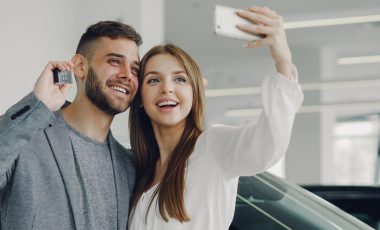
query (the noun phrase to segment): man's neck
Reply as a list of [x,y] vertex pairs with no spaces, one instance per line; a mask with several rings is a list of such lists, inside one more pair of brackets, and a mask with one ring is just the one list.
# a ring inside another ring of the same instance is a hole
[[106,141],[110,128],[113,118],[114,117],[110,115],[101,110],[90,101],[86,98],[75,98],[75,100],[68,106],[62,110],[63,118],[69,125],[77,130],[84,135],[88,137],[97,141],[102,142]]

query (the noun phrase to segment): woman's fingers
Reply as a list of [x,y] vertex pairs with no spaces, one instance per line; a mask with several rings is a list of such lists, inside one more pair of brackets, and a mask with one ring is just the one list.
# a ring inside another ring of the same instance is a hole
[[275,32],[275,30],[271,27],[263,25],[251,24],[238,24],[237,27],[242,30],[247,32],[255,34],[259,34],[268,36],[269,35],[273,35]]
[[266,7],[251,7],[246,10],[236,13],[249,21],[243,25],[239,24],[237,27],[242,30],[250,33],[255,34],[264,35],[264,37],[255,41],[249,42],[246,46],[250,48],[253,48],[264,45],[269,46],[271,51],[272,56],[276,62],[282,62],[291,60],[291,54],[286,40],[286,36],[283,24],[283,18],[274,11]]
[[247,10],[243,10],[245,11],[238,11],[237,14],[241,17],[249,21],[254,24],[262,24],[268,26],[270,26],[274,24],[275,23],[274,19],[266,15],[251,11]]
[[291,65],[291,53],[287,41],[284,27],[283,22],[283,18],[274,11],[266,7],[252,7],[245,10],[238,11],[237,14],[248,21],[246,24],[241,24],[237,25],[238,28],[249,33],[261,35],[265,35],[263,38],[253,41],[247,43],[245,47],[253,48],[264,45],[270,47],[271,55],[276,64],[277,70],[285,76],[292,78],[292,74],[289,70]]
[[[237,14],[242,17],[249,21],[245,24],[241,24],[237,25],[238,28],[244,31],[254,34],[264,35],[267,39],[269,37],[273,37],[280,33],[284,30],[283,25],[283,20],[281,16],[280,16],[274,11],[266,7],[251,7],[246,10],[238,11]],[[267,42],[262,42],[265,43]]]
[[257,40],[250,42],[249,41],[246,45],[246,47],[251,48],[255,48],[260,46],[269,45],[271,42],[269,38],[265,38]]
[[277,12],[275,12],[275,11],[268,8],[269,7],[263,6],[265,7],[251,7],[246,10],[257,13],[262,15],[266,15],[268,17],[273,18],[277,18],[278,16]]

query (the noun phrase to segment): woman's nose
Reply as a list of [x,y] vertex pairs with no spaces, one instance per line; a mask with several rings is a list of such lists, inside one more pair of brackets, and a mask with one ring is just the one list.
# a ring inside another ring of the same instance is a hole
[[167,93],[173,93],[174,91],[172,84],[168,83],[166,83],[162,84],[162,86],[160,92],[164,94]]

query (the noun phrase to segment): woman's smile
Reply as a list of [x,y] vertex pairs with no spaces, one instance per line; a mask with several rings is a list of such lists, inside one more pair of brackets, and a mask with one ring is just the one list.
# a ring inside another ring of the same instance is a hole
[[147,63],[142,84],[141,93],[144,108],[152,123],[161,126],[175,126],[181,124],[183,125],[190,113],[193,101],[193,94],[189,79],[183,67],[174,56],[167,54],[160,54],[151,58]]

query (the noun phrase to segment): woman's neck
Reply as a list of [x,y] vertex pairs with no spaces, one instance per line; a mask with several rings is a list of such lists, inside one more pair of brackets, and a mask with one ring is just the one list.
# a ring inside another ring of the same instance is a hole
[[164,127],[157,125],[153,125],[154,134],[157,141],[160,153],[160,158],[158,162],[159,164],[165,168],[170,160],[172,154],[174,150],[178,144],[183,132],[185,127],[185,123],[179,125],[170,127]]

